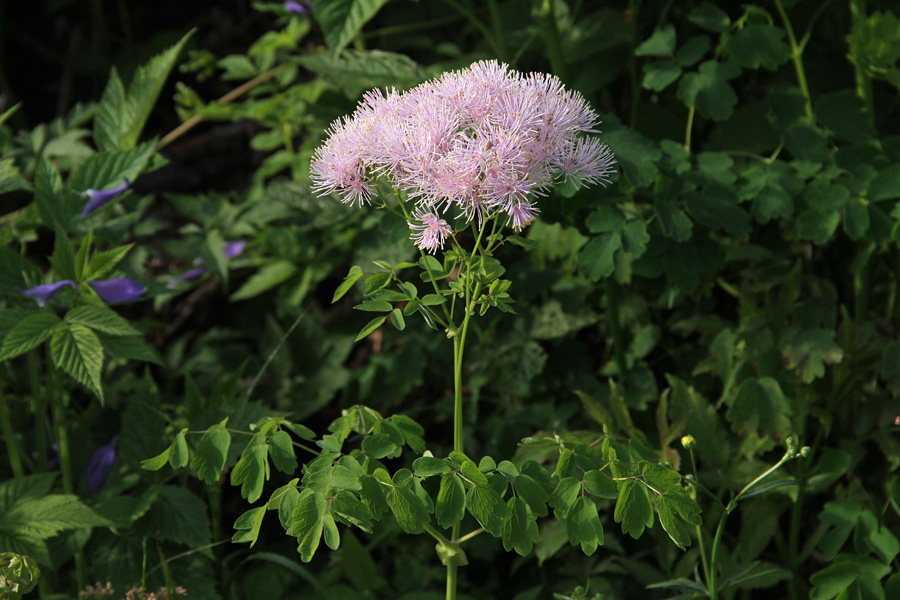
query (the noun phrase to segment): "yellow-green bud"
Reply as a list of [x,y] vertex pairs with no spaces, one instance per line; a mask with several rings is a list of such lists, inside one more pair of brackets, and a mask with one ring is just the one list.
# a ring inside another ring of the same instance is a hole
[[812,451],[810,447],[808,446],[803,446],[800,451],[800,456],[804,458],[808,457],[811,453]]
[[683,447],[688,450],[691,450],[696,447],[696,442],[695,438],[691,435],[686,435],[681,438],[681,442]]

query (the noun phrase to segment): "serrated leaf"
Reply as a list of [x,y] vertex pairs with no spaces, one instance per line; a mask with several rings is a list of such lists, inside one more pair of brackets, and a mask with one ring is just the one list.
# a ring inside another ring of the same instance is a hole
[[223,422],[208,429],[202,436],[195,449],[191,462],[191,469],[198,470],[198,477],[208,485],[215,483],[221,476],[224,467],[231,441],[231,437]]
[[126,151],[114,150],[104,151],[91,155],[74,170],[68,182],[68,189],[79,194],[89,189],[100,190],[123,185],[125,179],[133,181],[138,176],[155,152],[155,146],[153,142],[148,142]]
[[435,508],[435,516],[439,525],[444,528],[449,528],[461,521],[465,514],[465,503],[466,499],[464,486],[460,478],[453,474],[447,474],[442,476],[437,501]]
[[687,107],[696,107],[700,114],[716,121],[723,121],[731,116],[738,99],[734,90],[727,81],[738,76],[741,72],[739,68],[731,63],[709,60],[700,64],[698,71],[685,74],[681,80],[678,91],[678,96]]
[[430,518],[422,502],[414,491],[402,486],[395,486],[388,491],[386,498],[387,503],[401,528],[407,533],[417,534],[424,531],[424,525],[430,522]]
[[692,544],[690,534],[686,526],[675,514],[674,510],[670,505],[665,495],[660,495],[656,500],[659,519],[663,528],[675,544],[683,550]]
[[[67,195],[64,190],[60,174],[56,167],[46,157],[41,157],[37,164],[37,169],[35,173],[35,194],[34,199],[39,213],[44,224],[56,230],[60,236],[65,234],[70,219],[75,213],[76,209],[66,201]],[[57,271],[56,275],[63,279],[71,279],[74,274],[65,274]]]
[[78,323],[94,330],[117,336],[127,336],[140,335],[140,332],[132,327],[129,322],[107,307],[100,305],[89,305],[74,308],[65,315],[64,320],[67,324]]
[[48,313],[36,313],[27,317],[16,324],[3,339],[3,343],[0,347],[0,360],[7,360],[35,348],[53,335],[62,322],[56,315]]
[[50,343],[51,355],[55,364],[87,388],[98,397],[102,404],[104,400],[101,383],[101,373],[103,362],[103,348],[97,336],[93,331],[82,325],[74,323],[65,327],[61,327],[55,330]]
[[250,510],[241,515],[235,522],[234,527],[237,531],[232,538],[232,542],[239,543],[250,542],[251,549],[258,539],[259,534],[266,510],[266,506],[261,506]]
[[122,149],[122,140],[124,129],[133,119],[135,115],[128,113],[132,109],[127,105],[125,89],[117,70],[113,67],[97,108],[94,119],[94,139],[97,146],[101,151],[112,151]]
[[[875,559],[862,556],[845,554],[837,556],[833,564],[814,574],[810,579],[813,585],[810,595],[811,600],[828,600],[839,597],[854,584],[858,582],[866,582],[868,587],[881,590],[880,580],[891,572],[891,567]],[[868,595],[856,597],[877,597]]]
[[790,427],[790,420],[786,417],[792,413],[790,403],[783,393],[780,386],[776,380],[770,377],[748,378],[742,382],[733,401],[726,414],[726,418],[732,425],[732,429],[736,431],[748,425],[751,429],[771,435],[786,430]]
[[327,508],[327,502],[322,494],[307,489],[302,492],[291,516],[291,525],[290,534],[298,539],[298,549],[304,562],[310,562],[319,544],[324,526],[322,520]]
[[319,0],[316,4],[315,17],[321,27],[328,45],[336,56],[357,35],[365,24],[386,4],[388,0]]
[[105,275],[113,270],[116,266],[132,248],[135,244],[129,244],[107,251],[98,253],[92,256],[84,271],[83,276],[85,280],[92,280],[101,278]]
[[466,507],[487,532],[496,537],[501,537],[504,523],[511,515],[510,510],[496,491],[490,486],[475,485],[469,490],[466,496]]
[[98,332],[97,336],[101,343],[106,354],[112,357],[145,361],[160,365],[164,365],[163,360],[157,352],[140,337],[136,336],[113,336]]
[[143,535],[152,536],[158,535],[161,539],[187,545],[191,548],[203,547],[210,543],[210,526],[206,503],[186,488],[173,485],[164,485],[159,487],[159,493],[155,502],[141,522]]
[[14,503],[0,518],[0,531],[15,536],[16,531],[27,531],[28,535],[42,540],[52,537],[61,531],[82,528],[113,525],[110,521],[94,512],[73,495],[62,495],[53,494],[38,498],[34,498]]
[[193,30],[183,36],[177,43],[155,56],[147,63],[138,68],[129,85],[121,124],[119,148],[124,149],[129,149],[135,146],[157,99],[184,45],[193,34]]

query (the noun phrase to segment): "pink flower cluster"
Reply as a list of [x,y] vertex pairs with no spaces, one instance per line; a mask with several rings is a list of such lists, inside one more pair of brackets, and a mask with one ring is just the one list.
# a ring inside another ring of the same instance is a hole
[[453,230],[438,214],[455,205],[467,222],[475,219],[479,226],[487,219],[502,214],[517,232],[534,220],[538,210],[533,200],[559,181],[570,180],[578,186],[607,182],[615,161],[608,147],[586,133],[596,133],[597,117],[578,92],[567,90],[557,77],[544,74],[522,74],[497,61],[481,61],[461,71],[448,72],[405,93],[375,90],[368,92],[352,115],[332,123],[327,140],[316,151],[310,168],[314,191],[320,195],[336,193],[347,203],[369,203],[378,177],[385,177],[394,188],[404,191],[416,202],[412,238],[421,249],[438,250]]

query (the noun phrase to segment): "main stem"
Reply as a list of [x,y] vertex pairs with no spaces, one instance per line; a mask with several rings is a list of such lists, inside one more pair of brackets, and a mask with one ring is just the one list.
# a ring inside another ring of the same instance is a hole
[[2,389],[0,389],[0,425],[2,425],[2,432],[14,478],[18,479],[23,478],[25,474],[19,454],[20,450],[15,435],[15,431],[10,420],[9,410],[7,404],[6,398],[3,393]]

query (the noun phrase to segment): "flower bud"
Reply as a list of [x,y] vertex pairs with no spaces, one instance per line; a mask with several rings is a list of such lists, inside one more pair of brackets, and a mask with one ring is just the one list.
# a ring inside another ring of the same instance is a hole
[[810,456],[812,451],[812,449],[808,446],[803,446],[800,451],[800,455],[801,457],[806,458]]
[[696,447],[696,443],[695,438],[691,435],[686,435],[681,438],[681,442],[683,447],[688,450],[692,450]]
[[68,280],[64,280],[56,283],[41,285],[24,290],[17,290],[21,293],[33,298],[37,301],[39,306],[43,307],[51,297],[64,287],[76,288],[76,284],[72,281]]
[[88,197],[89,201],[81,213],[81,218],[85,218],[89,214],[99,208],[110,202],[119,195],[130,188],[130,181],[126,178],[124,184],[115,188],[104,190],[97,190],[89,189],[82,193],[82,195]]
[[146,292],[146,288],[139,282],[130,278],[116,278],[107,280],[99,280],[91,281],[90,284],[96,293],[105,301],[110,303],[114,303],[130,301],[137,299]]

